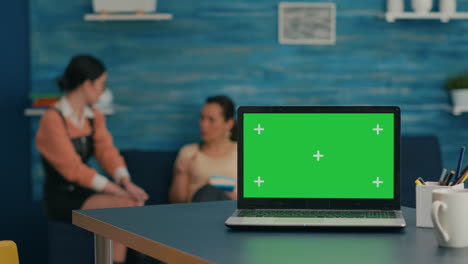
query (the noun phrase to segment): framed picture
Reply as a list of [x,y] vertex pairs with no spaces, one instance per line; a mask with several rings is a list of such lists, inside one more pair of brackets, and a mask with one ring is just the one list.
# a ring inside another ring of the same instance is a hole
[[283,2],[279,4],[278,11],[278,27],[279,43],[284,44],[335,44],[336,38],[336,9],[334,3],[301,3]]

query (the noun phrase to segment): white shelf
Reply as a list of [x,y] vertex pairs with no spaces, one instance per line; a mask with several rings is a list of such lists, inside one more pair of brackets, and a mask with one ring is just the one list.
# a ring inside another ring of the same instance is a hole
[[24,110],[24,115],[27,116],[39,116],[43,114],[46,110],[47,109],[39,108],[28,108]]
[[148,13],[138,14],[134,13],[128,14],[109,14],[93,13],[91,14],[85,14],[84,19],[86,21],[143,21],[166,20],[172,20],[174,15],[167,13]]
[[450,14],[446,14],[439,12],[420,13],[412,12],[402,12],[398,13],[392,12],[387,12],[385,15],[387,22],[393,22],[397,19],[436,19],[441,20],[441,22],[447,23],[451,19],[468,19],[468,12],[458,12]]
[[[28,108],[24,110],[24,115],[27,116],[40,116],[49,108]],[[100,109],[99,110],[105,115],[112,115],[115,113],[114,108],[115,107],[108,107],[110,108]]]

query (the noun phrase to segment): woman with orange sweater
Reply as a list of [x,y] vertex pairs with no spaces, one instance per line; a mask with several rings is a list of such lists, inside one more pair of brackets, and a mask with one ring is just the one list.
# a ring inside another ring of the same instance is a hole
[[[36,145],[41,155],[46,175],[44,191],[44,199],[48,216],[52,219],[67,221],[71,221],[71,211],[77,209],[109,208],[113,207],[140,206],[149,198],[146,192],[132,182],[124,161],[119,152],[114,145],[112,137],[106,127],[104,116],[100,111],[93,107],[104,90],[107,76],[104,65],[97,59],[91,56],[82,55],[73,57],[59,81],[59,86],[64,95],[56,104],[43,114],[36,137]],[[87,161],[93,155],[107,173],[113,177],[114,182],[103,176],[87,165]],[[114,263],[124,263],[126,255],[126,249],[122,244],[115,242],[114,247]]]

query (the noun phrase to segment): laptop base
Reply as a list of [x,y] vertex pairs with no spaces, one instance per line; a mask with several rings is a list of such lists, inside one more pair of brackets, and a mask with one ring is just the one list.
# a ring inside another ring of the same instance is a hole
[[406,223],[400,210],[393,211],[390,211],[396,216],[393,218],[331,218],[323,217],[319,218],[309,217],[239,217],[241,210],[236,210],[234,214],[226,220],[225,224],[229,227],[241,227],[245,226],[254,227],[258,226],[259,227],[263,226],[268,227],[322,227],[350,227],[357,228],[361,227],[380,228],[402,228],[406,226]]

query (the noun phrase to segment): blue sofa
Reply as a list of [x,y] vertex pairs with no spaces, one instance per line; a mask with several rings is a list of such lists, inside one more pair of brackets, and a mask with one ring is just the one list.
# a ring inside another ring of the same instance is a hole
[[[423,177],[426,180],[437,180],[442,168],[440,148],[437,138],[434,136],[403,136],[401,144],[401,201],[403,206],[415,207],[415,193],[414,180],[419,177]],[[147,204],[163,204],[168,202],[168,192],[172,177],[173,171],[173,166],[177,153],[173,151],[169,152],[153,151],[123,150],[122,153],[134,181],[148,192],[150,198]],[[72,264],[93,263],[93,237],[91,233],[69,224],[53,221],[49,221],[48,227],[49,243],[49,263],[54,264],[65,263]]]
[[[414,180],[421,177],[428,181],[437,181],[442,169],[442,161],[439,142],[436,136],[403,136],[401,140],[401,202],[403,206],[415,208],[415,195]],[[163,204],[168,202],[168,190],[171,181],[173,170],[173,164],[176,158],[177,152],[165,152],[128,150],[122,152],[135,182],[143,187],[150,195],[150,199],[147,204]]]

